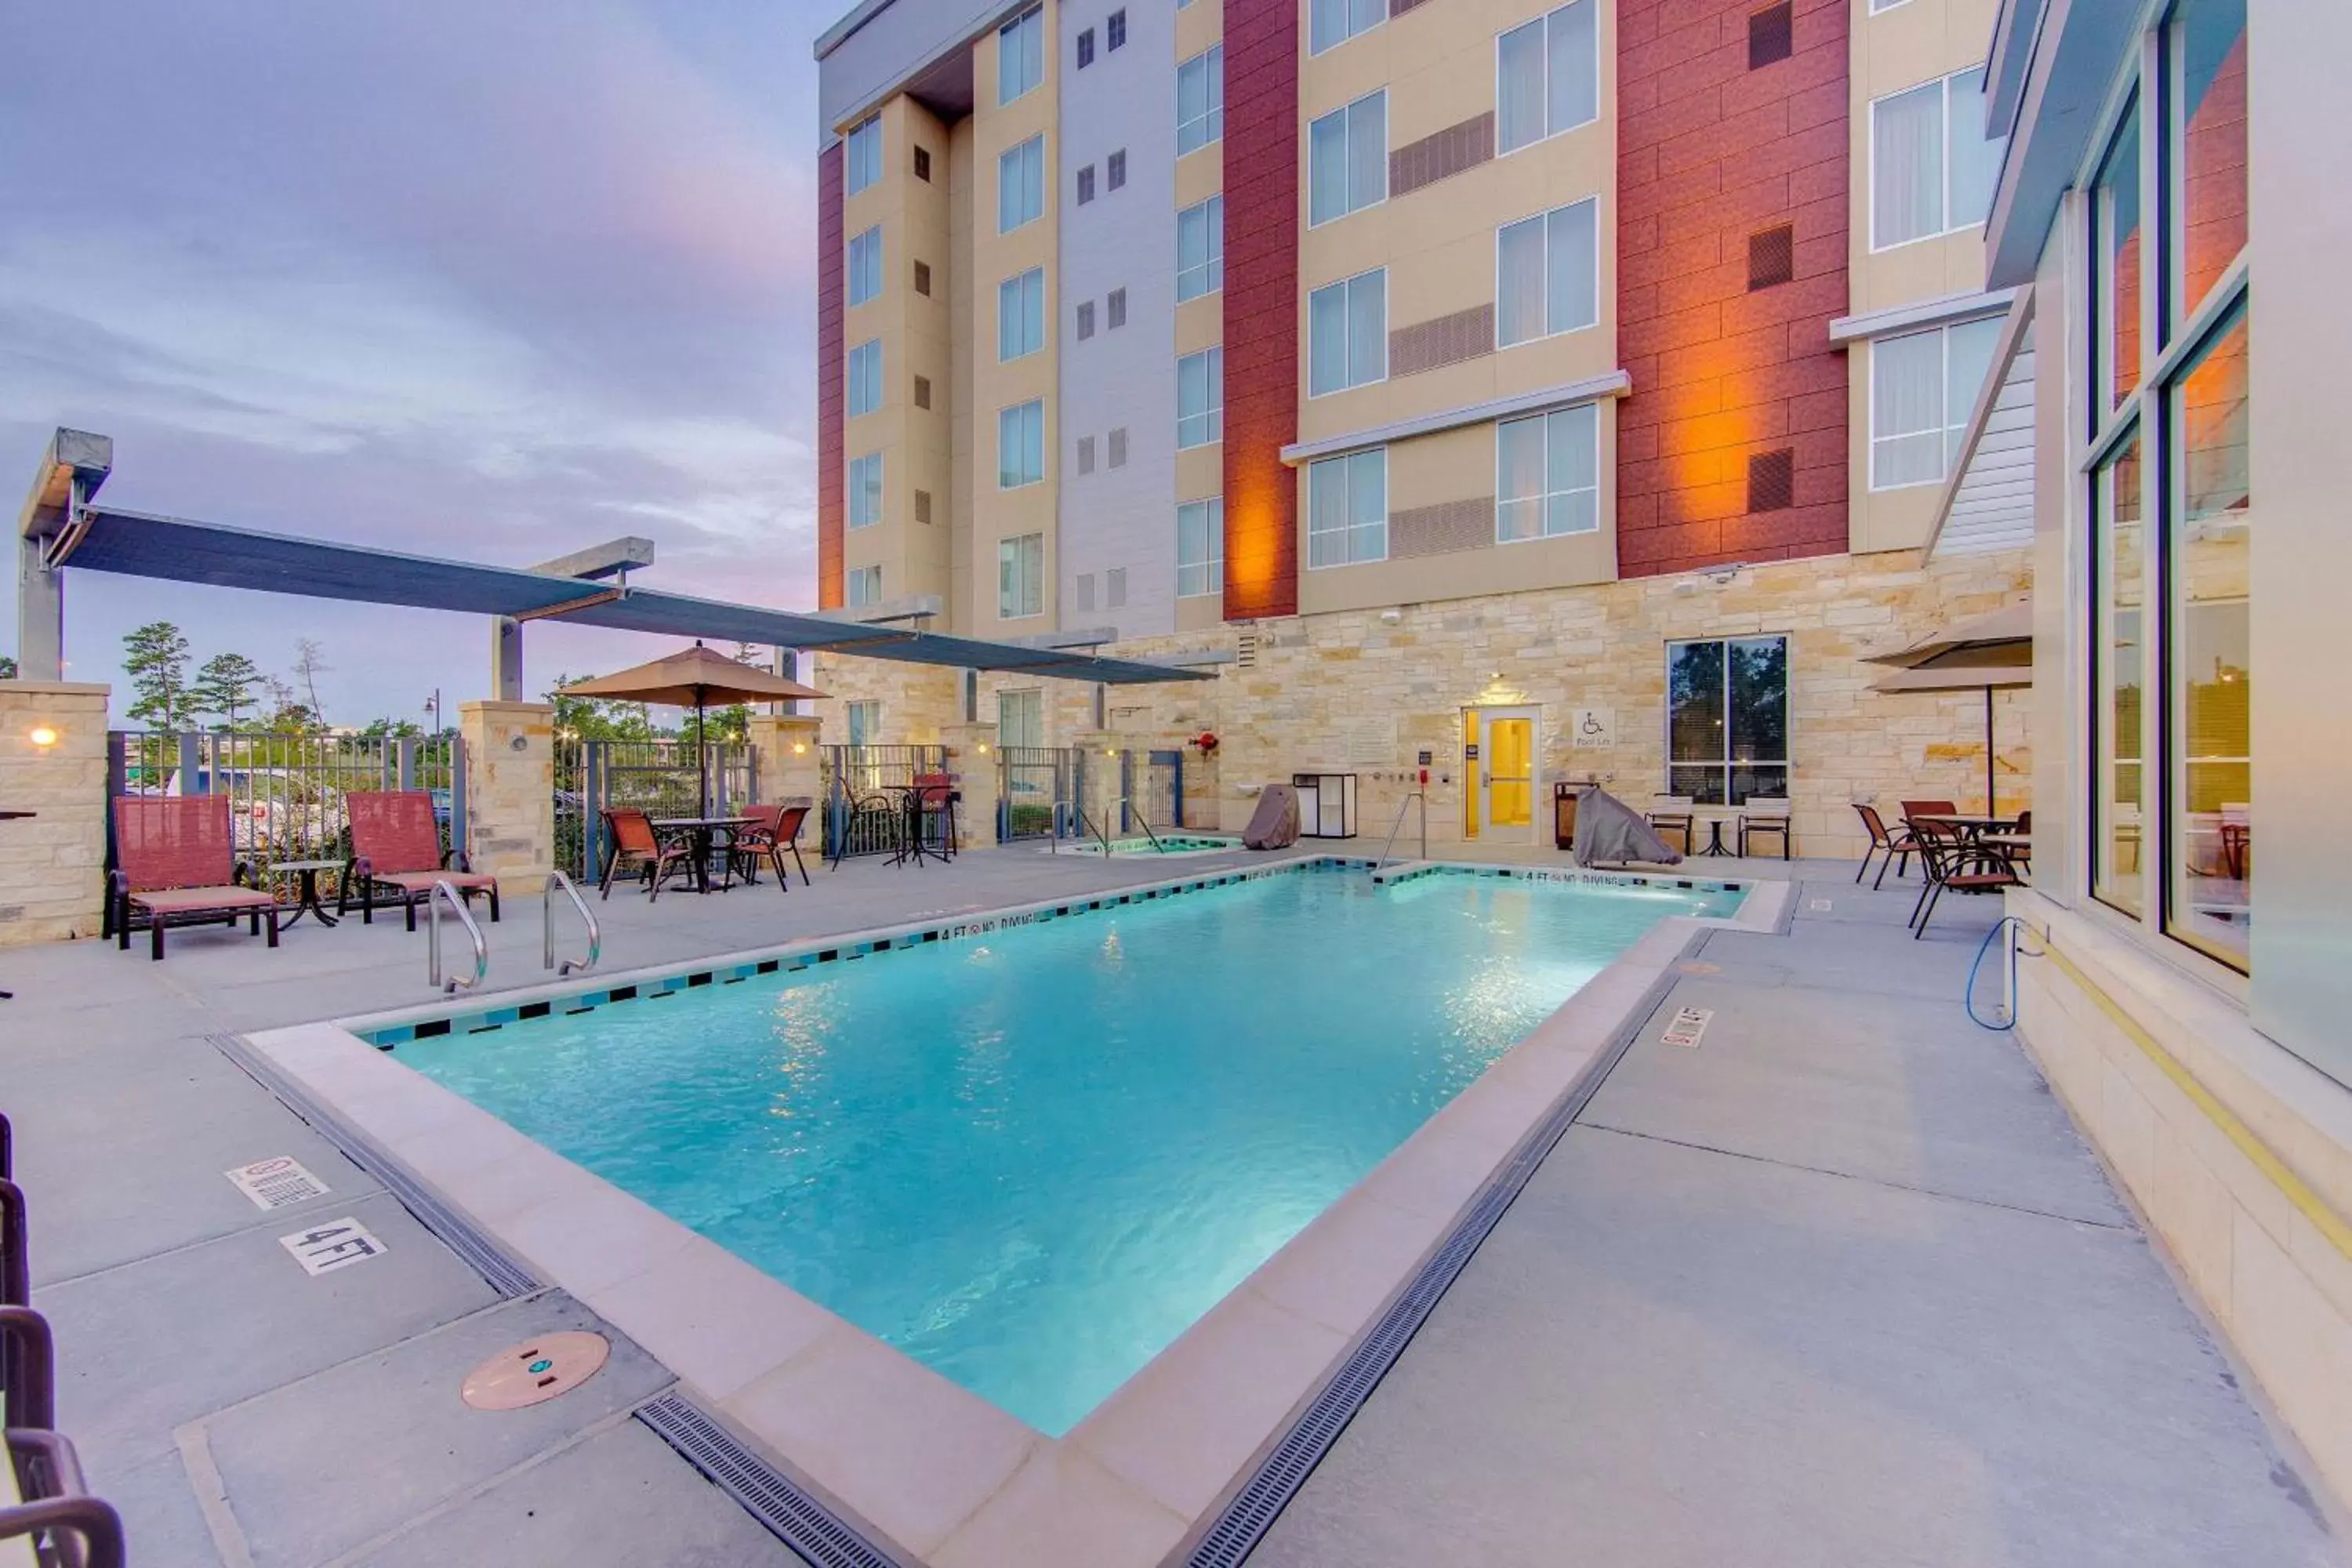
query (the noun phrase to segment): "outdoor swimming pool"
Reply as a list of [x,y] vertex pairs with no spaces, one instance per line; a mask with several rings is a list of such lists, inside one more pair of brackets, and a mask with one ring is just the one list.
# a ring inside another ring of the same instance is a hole
[[1731,914],[1740,892],[1549,883],[1495,875],[1434,874],[1377,889],[1361,869],[1310,868],[893,951],[514,1023],[491,1032],[403,1040],[395,1058],[1046,1434],[1062,1435],[1662,917]]

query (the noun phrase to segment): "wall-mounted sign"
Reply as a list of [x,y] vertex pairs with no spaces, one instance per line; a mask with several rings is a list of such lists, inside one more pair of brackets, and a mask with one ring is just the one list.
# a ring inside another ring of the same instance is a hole
[[1580,708],[1573,710],[1570,732],[1570,745],[1578,749],[1612,749],[1614,744],[1614,710],[1608,708]]

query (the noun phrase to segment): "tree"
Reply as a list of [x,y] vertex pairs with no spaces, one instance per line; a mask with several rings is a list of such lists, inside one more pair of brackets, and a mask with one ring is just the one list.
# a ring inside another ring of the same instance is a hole
[[270,732],[288,735],[306,735],[319,733],[324,727],[315,713],[306,706],[298,701],[279,705],[266,720],[263,727]]
[[185,728],[195,715],[186,679],[190,644],[176,626],[164,620],[142,626],[125,637],[123,668],[131,679],[135,698],[128,717],[156,731],[174,731]]
[[361,736],[372,738],[417,738],[425,734],[423,727],[412,720],[378,717],[358,731]]
[[301,682],[308,710],[321,726],[324,722],[324,713],[316,685],[316,675],[330,672],[331,668],[324,664],[321,644],[311,637],[296,638],[297,658],[292,670]]
[[655,732],[643,704],[582,698],[567,694],[562,688],[580,679],[559,673],[551,689],[542,695],[554,706],[554,727],[559,736],[596,740],[638,740],[654,738]]
[[0,679],[14,679],[18,678],[18,668],[16,660],[11,657],[0,655]]
[[219,653],[207,659],[199,668],[190,692],[195,715],[216,715],[222,719],[224,729],[236,729],[240,715],[257,705],[257,689],[262,684],[262,670],[247,657],[239,653]]

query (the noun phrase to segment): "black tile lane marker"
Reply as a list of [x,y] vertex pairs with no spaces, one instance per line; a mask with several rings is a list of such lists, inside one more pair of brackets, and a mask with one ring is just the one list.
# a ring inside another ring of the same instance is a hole
[[545,1002],[536,1002],[524,1005],[519,1010],[519,1020],[535,1019],[548,1016],[551,1010],[551,1004]]
[[446,1036],[450,1033],[452,1025],[451,1020],[445,1018],[421,1022],[415,1026],[414,1037],[420,1039]]

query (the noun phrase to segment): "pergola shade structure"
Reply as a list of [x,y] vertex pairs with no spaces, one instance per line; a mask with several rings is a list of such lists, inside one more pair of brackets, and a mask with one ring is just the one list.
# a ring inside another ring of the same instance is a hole
[[60,430],[23,515],[20,587],[26,677],[56,679],[56,651],[44,656],[44,629],[62,617],[55,575],[64,567],[171,581],[348,601],[478,614],[520,622],[551,618],[614,629],[830,651],[902,662],[1125,685],[1213,678],[1213,672],[1092,655],[1080,649],[998,642],[862,623],[819,612],[792,612],[536,571],[427,557],[101,506],[90,499],[106,475],[107,438]]

